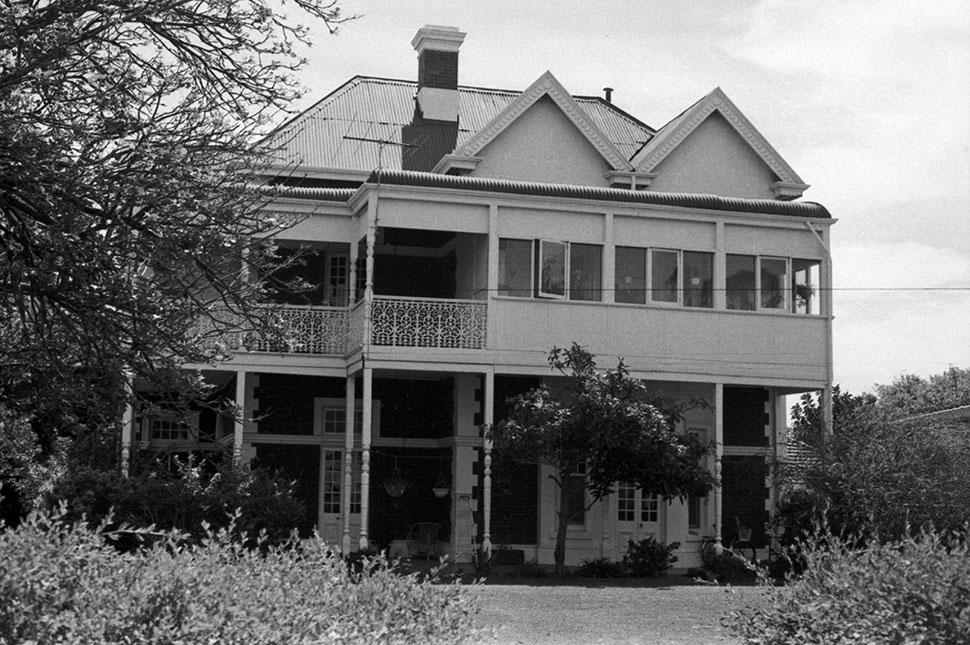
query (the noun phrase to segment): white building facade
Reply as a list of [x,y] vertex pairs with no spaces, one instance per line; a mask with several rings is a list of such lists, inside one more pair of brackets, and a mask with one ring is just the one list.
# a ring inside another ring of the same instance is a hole
[[[707,465],[722,483],[708,497],[664,502],[624,485],[583,513],[568,530],[567,565],[602,556],[620,559],[629,540],[652,536],[663,542],[680,542],[680,566],[698,564],[700,543],[708,536],[733,540],[738,525],[751,527],[759,544],[773,502],[772,471],[787,423],[786,395],[827,389],[831,380],[831,268],[828,250],[831,215],[819,204],[797,200],[807,186],[718,88],[657,131],[599,97],[573,97],[548,72],[522,93],[457,85],[461,31],[428,26],[412,41],[420,59],[418,83],[357,76],[273,134],[281,146],[279,167],[267,168],[267,177],[288,186],[269,208],[302,218],[278,240],[281,247],[309,247],[311,253],[299,272],[318,288],[265,304],[278,312],[283,341],[224,338],[231,361],[197,367],[242,407],[244,420],[200,419],[213,443],[232,440],[237,459],[279,470],[294,479],[321,535],[348,550],[370,546],[402,552],[416,523],[435,525],[433,552],[466,562],[479,547],[512,547],[545,564],[554,560],[556,489],[543,467],[492,460],[489,430],[504,417],[507,398],[554,376],[546,360],[551,347],[580,343],[606,368],[622,356],[635,376],[666,396],[702,398],[708,405],[690,410],[678,429],[714,443]],[[134,436],[149,446],[178,437],[162,421],[140,418]]]

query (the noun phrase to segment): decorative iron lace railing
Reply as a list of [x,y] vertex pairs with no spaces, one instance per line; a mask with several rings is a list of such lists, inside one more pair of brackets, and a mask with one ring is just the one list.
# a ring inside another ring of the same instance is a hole
[[371,342],[375,345],[403,347],[450,348],[463,349],[481,349],[485,347],[486,333],[487,305],[485,301],[397,297],[389,296],[374,296],[371,311]]
[[238,324],[237,317],[230,314],[217,312],[213,314],[220,322],[218,328],[229,328],[229,331],[215,332],[216,324],[209,318],[202,318],[193,333],[204,337],[204,348],[215,351],[241,351],[324,355],[329,354],[341,355],[345,352],[347,340],[348,312],[347,308],[266,304],[259,306],[266,309],[268,331],[261,333],[249,331],[230,330],[234,324]]
[[270,323],[273,330],[270,334],[256,336],[246,343],[247,349],[257,352],[274,352],[308,354],[344,354],[346,347],[348,312],[346,308],[333,307],[280,305],[266,305],[270,310]]

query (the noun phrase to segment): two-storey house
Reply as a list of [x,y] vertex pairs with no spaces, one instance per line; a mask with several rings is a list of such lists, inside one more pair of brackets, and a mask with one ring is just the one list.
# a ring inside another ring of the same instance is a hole
[[621,557],[628,540],[651,535],[664,542],[680,541],[680,565],[696,565],[704,536],[733,537],[736,523],[751,527],[758,542],[772,504],[771,470],[787,418],[786,395],[825,389],[831,381],[830,214],[817,203],[797,201],[807,186],[719,88],[656,130],[601,97],[572,95],[548,72],[522,92],[466,86],[458,84],[459,49],[465,35],[454,28],[426,26],[411,41],[418,55],[418,82],[357,75],[271,135],[280,148],[279,165],[266,168],[267,180],[288,186],[269,208],[303,217],[278,240],[282,249],[309,246],[311,255],[297,271],[319,287],[303,294],[281,294],[274,303],[286,342],[226,338],[232,361],[196,367],[243,409],[245,420],[200,415],[198,429],[147,414],[136,418],[133,437],[148,446],[189,440],[232,441],[238,460],[278,468],[295,480],[321,534],[348,550],[371,544],[400,553],[415,546],[414,524],[431,523],[433,552],[466,562],[478,547],[514,546],[544,564],[553,561],[556,488],[542,467],[492,461],[489,429],[503,417],[507,398],[554,376],[546,361],[550,348],[580,342],[606,366],[623,356],[636,376],[667,396],[703,398],[709,405],[691,410],[679,429],[715,443],[708,465],[722,484],[707,497],[664,503],[620,482],[616,492],[577,516],[569,531],[568,564],[597,556]]

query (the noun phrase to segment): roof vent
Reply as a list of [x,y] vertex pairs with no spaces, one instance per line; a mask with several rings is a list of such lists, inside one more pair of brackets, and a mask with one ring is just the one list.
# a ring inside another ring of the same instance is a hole
[[615,88],[609,87],[603,87],[603,91],[605,95],[605,99],[607,103],[612,103],[612,94]]

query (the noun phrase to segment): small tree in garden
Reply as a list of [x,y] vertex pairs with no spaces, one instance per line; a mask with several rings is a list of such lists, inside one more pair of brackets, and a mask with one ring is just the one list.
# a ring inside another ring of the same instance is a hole
[[[546,383],[517,397],[507,418],[497,426],[494,439],[498,457],[551,466],[556,472],[551,476],[558,488],[556,545],[554,553],[557,573],[564,571],[566,533],[570,520],[613,491],[617,482],[626,482],[649,494],[668,500],[689,495],[705,495],[713,485],[713,478],[699,463],[708,448],[694,437],[677,435],[671,422],[681,411],[675,406],[666,415],[654,405],[643,383],[632,377],[621,358],[615,369],[597,371],[594,357],[583,347],[574,343],[570,349],[555,348],[549,353],[549,364],[568,378],[564,386],[553,391]],[[591,500],[585,508],[567,510],[565,501],[583,489],[589,491]],[[585,477],[575,477],[575,473],[585,473]]]

